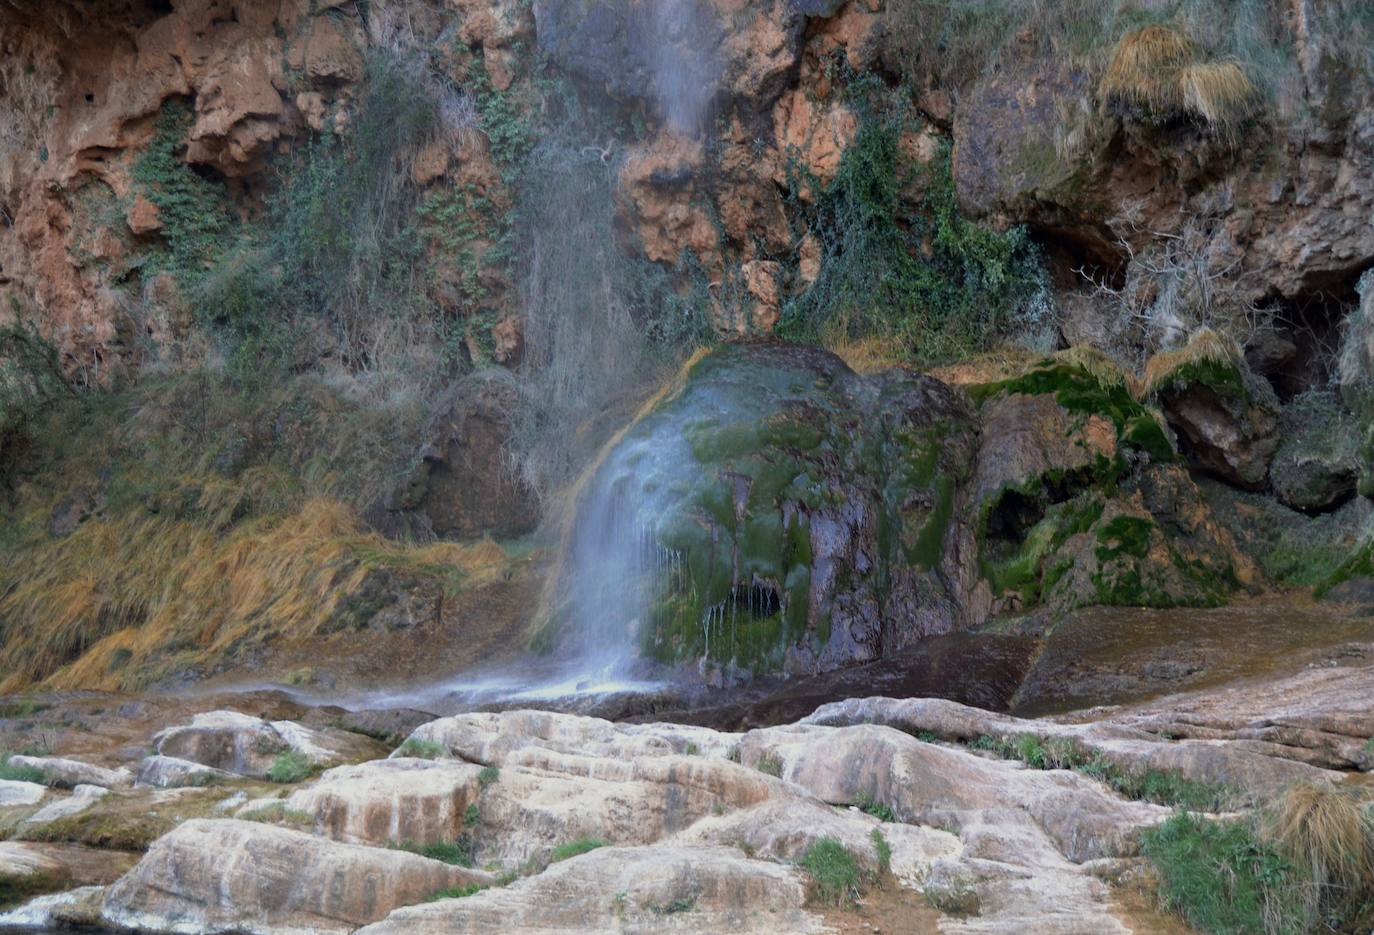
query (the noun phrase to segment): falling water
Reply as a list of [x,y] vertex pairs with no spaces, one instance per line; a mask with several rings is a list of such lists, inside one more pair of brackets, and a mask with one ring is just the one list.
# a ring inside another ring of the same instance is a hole
[[648,61],[652,85],[651,90],[661,116],[678,132],[694,135],[702,128],[719,81],[721,70],[718,47],[722,37],[719,31],[718,15],[706,0],[657,0],[648,4],[648,19],[644,33],[646,48],[641,50]]

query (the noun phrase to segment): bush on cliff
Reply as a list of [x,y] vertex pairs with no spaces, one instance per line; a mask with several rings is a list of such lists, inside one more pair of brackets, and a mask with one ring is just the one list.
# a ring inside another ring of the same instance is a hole
[[[844,151],[837,173],[811,206],[797,193],[821,188],[819,181],[794,165],[792,172],[793,205],[823,252],[819,278],[784,308],[779,332],[793,340],[839,346],[875,337],[896,345],[896,358],[923,365],[960,360],[1040,322],[1050,311],[1040,251],[1023,227],[997,232],[964,218],[957,206],[947,149],[928,165],[917,165],[900,147],[906,111],[890,103],[886,94],[861,81],[852,95],[862,120],[857,136]],[[907,194],[918,187],[923,193],[913,205]]]

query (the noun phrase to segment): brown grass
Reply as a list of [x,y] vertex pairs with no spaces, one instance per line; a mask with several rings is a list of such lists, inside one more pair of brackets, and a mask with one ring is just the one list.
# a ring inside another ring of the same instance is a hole
[[194,521],[146,513],[89,521],[66,538],[53,540],[26,556],[30,562],[0,603],[3,641],[0,669],[9,673],[0,689],[9,693],[40,682],[58,688],[132,689],[173,666],[211,664],[270,641],[276,646],[297,644],[337,624],[349,601],[378,568],[388,568],[401,577],[427,579],[449,592],[494,581],[508,565],[505,552],[496,543],[439,543],[420,548],[395,543],[366,531],[351,508],[337,501],[314,499],[287,515],[247,520],[222,533],[214,521],[217,491],[201,494],[206,511]]
[[1238,123],[1252,114],[1258,100],[1258,91],[1239,64],[1233,61],[1219,61],[1190,64],[1181,69],[1179,79],[1184,107],[1218,127],[1227,127]]
[[1170,379],[1179,369],[1189,364],[1210,362],[1226,365],[1237,365],[1243,358],[1240,348],[1233,340],[1210,328],[1204,328],[1195,334],[1184,347],[1155,354],[1146,363],[1142,389],[1146,395],[1151,394]]
[[1161,113],[1180,110],[1184,103],[1179,78],[1181,70],[1196,59],[1199,51],[1191,38],[1177,29],[1159,25],[1151,25],[1126,34],[1118,41],[1107,69],[1099,85],[1099,96],[1104,101],[1117,101]]
[[1334,887],[1343,898],[1374,894],[1374,834],[1364,805],[1350,792],[1333,786],[1300,784],[1289,789],[1273,808],[1265,829],[1266,834],[1289,860],[1309,873],[1313,882],[1320,888]]
[[861,374],[871,374],[909,363],[903,356],[899,342],[879,337],[866,337],[854,339],[847,338],[832,345],[830,349],[846,363],[854,371]]
[[1110,62],[1098,88],[1099,99],[1106,103],[1118,103],[1164,116],[1189,111],[1220,129],[1231,128],[1254,113],[1260,98],[1259,92],[1239,62],[1233,60],[1203,61],[1201,50],[1184,31],[1167,26],[1152,25],[1126,34],[1116,45]]

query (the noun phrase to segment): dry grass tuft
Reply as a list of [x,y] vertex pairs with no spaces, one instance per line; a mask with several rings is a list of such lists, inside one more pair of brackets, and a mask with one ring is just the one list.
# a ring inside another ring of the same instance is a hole
[[886,338],[870,337],[852,339],[848,338],[831,346],[831,350],[838,356],[854,371],[861,374],[869,374],[905,365],[910,362],[905,359],[899,342]]
[[1185,32],[1168,26],[1152,25],[1126,34],[1117,44],[1110,62],[1098,88],[1099,97],[1104,103],[1120,105],[1161,116],[1190,112],[1223,131],[1234,126],[1253,114],[1260,101],[1260,92],[1237,60],[1202,61],[1202,51]]
[[209,491],[201,497],[207,510],[192,519],[143,512],[85,523],[69,536],[46,543],[0,602],[0,671],[11,673],[0,685],[8,693],[41,682],[53,687],[135,689],[160,672],[235,659],[256,645],[290,646],[334,630],[367,622],[358,604],[377,601],[377,572],[448,594],[497,580],[509,565],[504,550],[492,541],[473,544],[439,543],[420,548],[394,543],[364,529],[352,508],[335,500],[313,499],[287,515],[245,520],[226,530],[215,521],[217,500]]
[[1185,366],[1196,364],[1216,364],[1228,367],[1238,366],[1243,359],[1242,351],[1234,340],[1210,328],[1203,328],[1196,333],[1184,347],[1155,354],[1146,362],[1142,390],[1146,395],[1151,394],[1166,383]]
[[1116,45],[1109,65],[1099,85],[1099,95],[1103,101],[1115,101],[1161,113],[1178,111],[1185,105],[1179,78],[1182,69],[1196,60],[1198,49],[1190,37],[1173,27],[1151,25],[1124,35]]
[[1137,377],[1123,368],[1118,362],[1100,350],[1089,345],[1076,345],[1055,353],[1054,359],[1067,365],[1079,367],[1105,387],[1124,386],[1136,399],[1140,397],[1141,385]]
[[1348,791],[1329,785],[1299,784],[1289,789],[1276,804],[1268,817],[1265,834],[1293,864],[1309,874],[1312,882],[1319,890],[1334,888],[1340,898],[1359,898],[1374,892],[1374,832],[1363,804]]
[[1258,90],[1238,63],[1231,60],[1190,64],[1183,68],[1179,77],[1184,107],[1218,127],[1228,127],[1240,122],[1253,113],[1258,99]]

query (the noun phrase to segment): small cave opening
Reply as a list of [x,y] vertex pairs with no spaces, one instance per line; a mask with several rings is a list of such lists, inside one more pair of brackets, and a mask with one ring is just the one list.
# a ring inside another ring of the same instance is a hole
[[1073,292],[1099,283],[1117,290],[1124,285],[1129,258],[1117,243],[1104,231],[1085,231],[1080,229],[1041,224],[1031,228],[1031,236],[1042,251],[1046,269],[1056,290]]
[[1016,545],[1023,541],[1027,532],[1043,519],[1045,512],[1045,504],[1043,498],[1014,490],[1005,491],[987,516],[986,533],[989,542],[996,541]]
[[1359,273],[1328,280],[1292,298],[1277,298],[1263,305],[1264,317],[1246,344],[1245,355],[1251,369],[1268,380],[1281,401],[1286,402],[1311,391],[1328,389],[1333,385],[1347,316],[1358,308],[1359,298],[1356,288]]
[[781,599],[777,589],[769,583],[757,581],[749,584],[739,584],[732,588],[728,599],[737,613],[746,614],[755,619],[767,619],[779,613],[781,606]]

